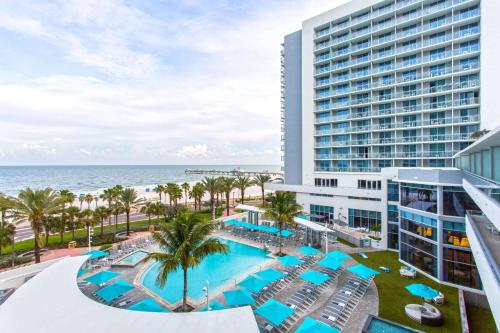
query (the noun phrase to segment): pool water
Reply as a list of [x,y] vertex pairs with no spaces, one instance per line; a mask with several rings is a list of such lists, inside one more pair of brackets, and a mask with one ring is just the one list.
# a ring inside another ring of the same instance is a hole
[[135,265],[137,263],[146,257],[149,253],[145,251],[136,251],[125,257],[119,260],[118,263],[122,263]]
[[373,333],[412,333],[416,331],[412,330],[406,328],[402,326],[395,325],[391,323],[375,318],[372,318],[372,319],[368,327],[368,332]]
[[[204,292],[201,290],[205,287],[207,279],[209,282],[209,293],[213,295],[222,288],[229,285],[234,285],[236,279],[240,280],[252,272],[258,271],[260,265],[271,259],[267,255],[267,251],[254,247],[228,240],[222,240],[229,248],[229,254],[214,254],[207,257],[196,267],[188,270],[188,297],[197,302],[204,300]],[[141,284],[170,303],[175,303],[182,300],[183,284],[183,273],[181,269],[169,274],[164,288],[159,287],[156,283],[156,279],[159,269],[159,263],[154,263],[141,277]]]

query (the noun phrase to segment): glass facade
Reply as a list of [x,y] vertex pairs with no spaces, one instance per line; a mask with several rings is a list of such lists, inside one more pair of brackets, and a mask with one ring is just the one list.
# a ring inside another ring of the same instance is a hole
[[388,248],[393,249],[399,249],[399,234],[398,236],[399,231],[399,227],[397,224],[393,224],[389,223],[388,226]]
[[387,185],[388,187],[388,196],[387,200],[390,201],[394,201],[399,202],[399,183],[394,182],[389,180]]
[[459,247],[469,248],[470,246],[465,230],[465,223],[461,222],[443,221],[443,244],[451,245]]
[[444,215],[464,217],[467,210],[480,210],[475,203],[463,189],[462,187],[443,187],[443,213]]
[[371,230],[376,226],[381,226],[381,213],[379,212],[373,211],[361,210],[349,208],[349,226],[355,228],[361,227]]
[[401,206],[433,213],[437,213],[437,193],[436,186],[422,185],[420,184],[402,183],[400,188],[401,194]]
[[400,258],[405,261],[431,275],[437,278],[437,258],[434,256],[428,253],[418,249],[401,241],[400,244]]
[[473,288],[480,289],[481,287],[481,282],[473,256],[470,250],[463,250],[444,247],[443,250],[443,280],[449,282]]
[[400,225],[401,229],[412,233],[429,239],[435,241],[437,240],[437,220],[432,218],[427,217],[416,214],[414,214],[401,210],[400,213],[400,218],[401,222]]
[[332,222],[333,219],[334,207],[311,204],[310,207],[310,215],[311,221],[315,222],[328,223]]

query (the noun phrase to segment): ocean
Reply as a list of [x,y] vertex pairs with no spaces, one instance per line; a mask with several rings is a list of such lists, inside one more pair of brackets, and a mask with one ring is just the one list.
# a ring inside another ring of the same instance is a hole
[[16,195],[21,190],[27,187],[35,189],[50,187],[55,190],[68,189],[77,194],[98,191],[119,184],[125,187],[133,187],[163,184],[170,182],[180,183],[197,181],[203,178],[203,175],[186,175],[184,171],[188,168],[231,170],[239,168],[243,171],[261,171],[265,170],[275,172],[280,170],[280,165],[139,165],[115,165],[111,166],[0,166],[0,192],[10,195]]

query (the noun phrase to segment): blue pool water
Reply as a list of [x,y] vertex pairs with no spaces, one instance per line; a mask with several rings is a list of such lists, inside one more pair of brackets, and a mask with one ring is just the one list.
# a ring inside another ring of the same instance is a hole
[[134,264],[138,263],[140,261],[146,257],[149,253],[145,251],[137,251],[123,258],[118,261],[119,263]]
[[391,323],[377,319],[378,318],[372,318],[368,328],[368,332],[373,333],[412,333],[416,331],[412,330],[406,328],[402,326],[395,325]]
[[[188,271],[188,296],[195,301],[201,301],[204,297],[204,293],[202,289],[208,279],[210,286],[210,292],[212,295],[223,287],[230,284],[234,286],[235,278],[239,280],[243,278],[250,272],[259,270],[259,265],[270,259],[267,255],[267,251],[236,242],[227,240],[222,240],[229,248],[229,254],[213,254],[204,259],[200,265]],[[170,303],[175,303],[182,299],[183,281],[183,275],[182,270],[178,270],[168,276],[166,284],[164,288],[160,288],[156,283],[156,278],[159,268],[159,264],[155,263],[141,276],[141,283],[147,288],[163,298]]]

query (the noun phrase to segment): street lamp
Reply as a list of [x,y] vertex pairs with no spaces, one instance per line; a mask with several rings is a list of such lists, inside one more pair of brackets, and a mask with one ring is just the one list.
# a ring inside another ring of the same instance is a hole
[[233,207],[235,207],[235,193],[233,190],[232,194],[233,198]]
[[206,301],[206,305],[207,311],[210,311],[211,309],[209,305],[209,282],[207,279],[206,284],[206,285],[202,290],[205,294]]
[[89,230],[88,241],[88,250],[90,253],[91,249],[91,245],[93,234],[93,229],[91,229]]

